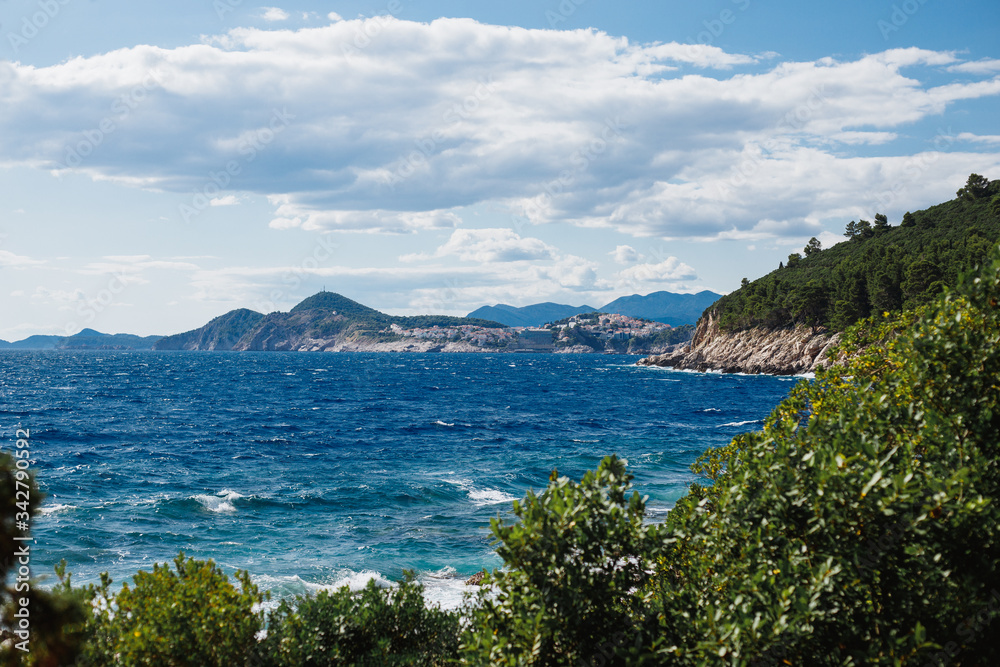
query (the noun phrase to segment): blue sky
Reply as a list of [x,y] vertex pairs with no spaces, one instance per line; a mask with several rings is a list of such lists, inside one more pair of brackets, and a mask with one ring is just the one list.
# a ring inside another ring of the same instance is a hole
[[604,0],[485,3],[411,1],[257,4],[246,1],[3,0],[0,11],[0,339],[13,340],[37,333],[68,334],[89,326],[102,331],[165,334],[191,329],[230,309],[284,310],[324,287],[388,312],[464,314],[484,304],[551,301],[599,306],[621,295],[661,290],[726,292],[771,270],[814,235],[828,246],[838,241],[846,221],[885,212],[895,224],[905,212],[950,199],[972,171],[1000,179],[1000,46],[1000,6],[995,2],[870,2],[802,3],[741,0],[611,3]]

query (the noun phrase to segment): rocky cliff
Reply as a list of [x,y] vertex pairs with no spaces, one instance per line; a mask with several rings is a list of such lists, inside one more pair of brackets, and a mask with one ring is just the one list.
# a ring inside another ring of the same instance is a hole
[[693,339],[689,344],[667,354],[650,356],[639,361],[638,365],[668,367],[686,370],[736,372],[755,374],[794,375],[814,371],[818,365],[826,363],[826,351],[840,339],[838,334],[803,326],[771,330],[760,328],[729,332],[720,330],[714,311],[707,311],[699,321]]

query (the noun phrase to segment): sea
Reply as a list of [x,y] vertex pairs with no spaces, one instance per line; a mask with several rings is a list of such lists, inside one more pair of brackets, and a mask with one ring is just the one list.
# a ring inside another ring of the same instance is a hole
[[513,521],[512,504],[530,489],[543,490],[552,470],[576,480],[611,453],[626,459],[637,490],[648,499],[648,521],[661,521],[695,479],[689,467],[707,448],[724,445],[740,432],[757,429],[799,378],[687,372],[636,366],[634,356],[530,354],[437,354],[9,351],[0,352],[0,450],[14,451],[17,429],[28,429],[31,466],[45,497],[40,514],[32,519],[32,571],[51,586],[53,567],[64,558],[76,584],[95,583],[106,570],[118,586],[139,570],[172,560],[179,553],[215,561],[227,571],[244,570],[276,600],[346,585],[357,589],[370,580],[389,587],[408,570],[415,571],[429,601],[451,609],[462,603],[466,578],[479,570],[501,566],[488,526],[492,517]]

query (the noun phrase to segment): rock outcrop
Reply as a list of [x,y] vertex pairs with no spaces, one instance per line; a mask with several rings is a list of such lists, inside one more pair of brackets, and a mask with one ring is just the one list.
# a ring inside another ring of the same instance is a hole
[[666,354],[650,356],[639,361],[637,365],[668,367],[687,370],[733,372],[756,374],[794,375],[814,371],[819,365],[827,363],[826,351],[839,341],[839,334],[803,326],[771,330],[757,328],[741,331],[722,331],[713,312],[708,311],[699,320],[693,339],[689,344]]

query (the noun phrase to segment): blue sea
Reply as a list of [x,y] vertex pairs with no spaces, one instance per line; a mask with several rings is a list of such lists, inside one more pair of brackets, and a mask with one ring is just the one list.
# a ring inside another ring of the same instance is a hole
[[756,429],[792,386],[796,378],[692,373],[634,366],[638,357],[601,355],[104,352],[0,352],[0,444],[8,452],[14,448],[15,428],[30,428],[32,463],[45,498],[42,514],[33,520],[35,576],[49,573],[64,558],[77,583],[93,582],[107,570],[118,584],[137,571],[172,559],[180,550],[199,558],[211,558],[228,570],[243,569],[277,598],[346,585],[360,586],[372,578],[387,586],[407,569],[416,571],[429,599],[452,608],[461,601],[464,579],[482,568],[500,566],[488,529],[490,517],[509,515],[512,501],[544,486],[552,469],[576,479],[612,452],[628,460],[638,490],[648,498],[650,520],[661,520],[695,478],[688,467],[707,447],[723,445],[740,432]]

